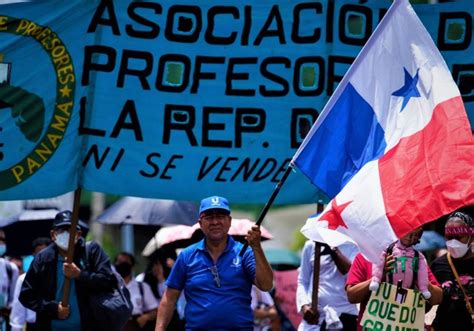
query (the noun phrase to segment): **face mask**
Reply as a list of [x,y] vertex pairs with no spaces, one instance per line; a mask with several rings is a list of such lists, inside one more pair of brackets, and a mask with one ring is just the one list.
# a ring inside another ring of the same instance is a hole
[[68,231],[64,231],[64,232],[58,234],[57,233],[55,242],[58,247],[65,251],[68,249],[69,237],[70,235]]
[[4,244],[0,244],[0,256],[3,256],[6,252],[6,245]]
[[469,248],[469,245],[461,242],[455,239],[450,240],[446,241],[446,244],[448,251],[453,258],[460,258],[464,256],[467,252]]
[[130,275],[132,270],[132,266],[130,263],[126,262],[122,262],[115,265],[116,272],[117,271],[122,277],[126,277]]

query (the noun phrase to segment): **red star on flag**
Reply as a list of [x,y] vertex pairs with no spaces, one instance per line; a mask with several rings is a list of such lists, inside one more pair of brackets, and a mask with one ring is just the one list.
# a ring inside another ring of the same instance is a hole
[[342,227],[347,228],[347,226],[344,222],[341,216],[341,214],[343,211],[352,201],[347,202],[341,205],[337,205],[336,199],[333,199],[331,204],[331,208],[319,217],[319,221],[327,221],[328,223],[328,228],[332,230],[336,230],[337,228],[341,226]]

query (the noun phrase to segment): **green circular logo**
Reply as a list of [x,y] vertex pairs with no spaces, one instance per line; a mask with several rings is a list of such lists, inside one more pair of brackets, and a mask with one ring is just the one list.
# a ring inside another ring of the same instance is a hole
[[12,85],[6,80],[0,84],[0,106],[11,108],[12,118],[26,139],[36,143],[35,147],[17,163],[7,169],[0,171],[0,191],[16,186],[35,174],[54,154],[63,139],[70,120],[74,104],[74,96],[76,79],[72,59],[65,45],[55,32],[48,28],[28,20],[4,16],[0,16],[0,33],[8,33],[27,38],[31,38],[38,42],[50,58],[54,68],[56,79],[56,94],[53,113],[44,134],[42,134],[45,123],[45,106],[42,98],[19,87]]

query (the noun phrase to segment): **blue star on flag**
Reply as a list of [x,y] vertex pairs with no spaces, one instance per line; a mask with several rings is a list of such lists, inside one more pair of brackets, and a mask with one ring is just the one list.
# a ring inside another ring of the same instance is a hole
[[418,82],[419,77],[418,76],[418,69],[415,76],[413,77],[412,78],[408,71],[404,67],[405,78],[405,82],[403,86],[399,89],[392,93],[393,96],[403,97],[403,100],[402,107],[400,111],[401,113],[405,107],[410,99],[410,98],[415,97],[420,97],[420,94],[416,86]]

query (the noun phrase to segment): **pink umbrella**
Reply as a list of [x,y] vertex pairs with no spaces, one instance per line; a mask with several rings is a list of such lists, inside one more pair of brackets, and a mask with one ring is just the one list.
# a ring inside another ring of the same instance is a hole
[[[248,219],[232,219],[232,221],[231,226],[228,233],[234,237],[237,236],[245,237],[245,236],[251,228],[256,223]],[[266,240],[274,238],[273,237],[269,231],[265,228],[262,226],[260,226],[261,236],[262,240]]]
[[[142,256],[149,256],[156,250],[161,247],[165,246],[176,249],[186,247],[197,242],[203,238],[203,235],[198,222],[192,226],[182,225],[175,225],[163,227],[156,232],[154,236],[147,244],[142,252]],[[245,236],[252,226],[256,223],[247,219],[234,219],[233,217],[229,233],[235,240],[243,242],[245,240]],[[269,231],[262,226],[260,226],[262,240],[272,239],[273,237]]]

